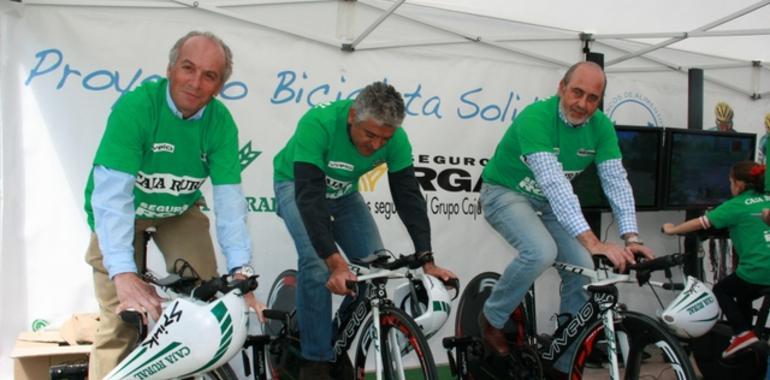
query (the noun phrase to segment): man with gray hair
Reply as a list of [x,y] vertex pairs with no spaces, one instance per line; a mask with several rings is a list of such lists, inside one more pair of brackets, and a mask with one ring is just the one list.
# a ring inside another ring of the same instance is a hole
[[[217,234],[231,275],[240,279],[253,275],[251,243],[246,223],[247,209],[241,186],[238,135],[237,128],[227,108],[215,98],[232,72],[232,54],[226,44],[211,33],[191,32],[179,39],[170,52],[166,79],[145,83],[120,98],[111,111],[104,134],[96,154],[85,192],[85,207],[92,232],[86,260],[92,266],[95,290],[100,309],[100,318],[90,359],[89,379],[101,379],[125,357],[136,342],[136,332],[118,317],[120,311],[130,309],[145,312],[155,320],[160,317],[162,300],[153,287],[142,280],[138,273],[146,264],[145,229],[155,229],[153,238],[164,257],[167,268],[171,272],[178,258],[186,260],[203,280],[217,276],[218,272],[207,216],[199,209],[205,203],[199,188],[209,176],[212,182]],[[245,298],[250,307],[259,313],[263,307],[250,292]]]
[[[301,119],[294,135],[274,159],[274,184],[278,206],[278,214],[284,221],[294,241],[298,254],[298,284],[296,297],[302,355],[305,360],[300,370],[300,379],[321,379],[344,378],[345,374],[331,374],[333,361],[346,363],[348,358],[336,358],[332,349],[331,294],[350,294],[344,281],[356,279],[341,255],[341,250],[349,259],[362,258],[384,248],[374,220],[365,201],[357,190],[359,178],[376,167],[386,163],[391,193],[399,215],[405,225],[417,252],[431,251],[430,228],[425,201],[421,194],[412,163],[412,149],[405,131],[400,127],[405,115],[403,98],[393,87],[379,81],[364,87],[355,100],[342,100],[318,105],[309,110]],[[423,266],[424,272],[446,281],[457,276],[431,262]]]

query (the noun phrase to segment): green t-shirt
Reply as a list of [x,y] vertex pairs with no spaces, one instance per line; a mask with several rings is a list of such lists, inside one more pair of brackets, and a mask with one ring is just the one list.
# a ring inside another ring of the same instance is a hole
[[601,112],[597,110],[587,123],[577,128],[565,124],[559,116],[559,96],[554,96],[547,99],[531,104],[520,113],[505,133],[494,154],[484,169],[482,176],[484,182],[499,185],[541,200],[545,200],[542,190],[535,180],[534,175],[526,163],[524,157],[529,154],[540,152],[554,152],[566,175],[570,181],[593,162],[598,163],[611,159],[621,158],[613,122]]
[[739,263],[736,272],[740,278],[751,283],[761,285],[770,285],[770,227],[763,222],[760,216],[763,209],[770,208],[770,196],[759,194],[751,190],[748,190],[728,200],[721,205],[706,214],[711,224],[716,228],[728,228],[731,239],[739,256]]
[[412,165],[412,149],[404,128],[398,127],[392,137],[384,146],[369,157],[361,155],[353,144],[349,134],[347,121],[350,108],[353,104],[353,100],[341,100],[315,106],[300,119],[296,131],[287,144],[274,158],[274,181],[294,181],[294,162],[301,162],[313,164],[322,170],[326,176],[326,199],[334,199],[357,191],[359,177],[381,164],[387,164],[389,172],[395,172]]
[[[136,217],[150,219],[171,217],[182,213],[201,197],[200,187],[210,175],[213,185],[241,183],[237,128],[227,108],[217,98],[208,103],[201,118],[196,120],[183,120],[172,113],[167,102],[167,80],[163,79],[156,82],[146,82],[134,90],[122,96],[113,108],[94,160],[94,166],[99,165],[136,176],[134,191]],[[94,226],[91,196],[93,189],[93,168],[85,190],[85,209],[88,215],[88,223],[93,231]]]

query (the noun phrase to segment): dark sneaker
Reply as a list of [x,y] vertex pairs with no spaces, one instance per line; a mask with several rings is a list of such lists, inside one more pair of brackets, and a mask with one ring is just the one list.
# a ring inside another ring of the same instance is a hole
[[312,361],[308,360],[304,360],[300,367],[299,378],[301,380],[334,380],[332,373],[333,363],[327,362]]
[[481,312],[478,318],[478,322],[480,329],[482,340],[484,344],[490,351],[498,356],[507,356],[510,352],[507,340],[502,330],[496,328],[489,323],[483,312]]
[[545,379],[550,380],[568,380],[568,376],[567,374],[560,371],[551,367],[548,367],[544,368],[544,373]]
[[722,354],[722,358],[726,358],[753,344],[754,343],[758,342],[758,338],[752,330],[748,330],[744,332],[737,335],[732,338],[729,345]]
[[354,369],[351,361],[347,353],[346,353],[339,356],[334,364],[331,372],[333,377],[338,380],[354,380]]

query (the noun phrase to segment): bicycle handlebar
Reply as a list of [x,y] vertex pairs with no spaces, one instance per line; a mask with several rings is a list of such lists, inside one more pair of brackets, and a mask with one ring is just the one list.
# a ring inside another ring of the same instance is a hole
[[629,268],[638,271],[648,271],[652,272],[654,271],[666,269],[675,266],[681,265],[684,261],[683,254],[673,254],[654,258],[654,259],[643,261],[639,261],[635,264],[630,265]]
[[376,262],[372,263],[373,268],[374,267],[390,270],[394,270],[406,267],[410,269],[417,269],[429,262],[433,262],[433,256],[432,252],[420,252],[409,255],[400,257],[392,261],[382,263]]
[[245,294],[254,290],[258,287],[257,275],[255,275],[243,280],[235,280],[228,282],[227,278],[228,276],[215,277],[208,281],[204,281],[190,293],[192,297],[202,301],[210,301],[219,292],[226,293],[232,290],[236,289],[240,290],[241,294]]
[[[241,291],[241,294],[245,294],[256,289],[258,286],[257,275],[241,280],[236,280],[228,282],[227,276],[215,277],[207,281],[203,281],[199,286],[193,288],[190,292],[190,297],[206,302],[210,302],[215,297],[218,292],[226,293],[232,290],[237,289]],[[122,320],[133,327],[138,333],[139,337],[138,341],[142,341],[145,337],[147,333],[147,326],[143,314],[137,310],[131,309],[120,311],[119,315]],[[168,277],[160,280],[154,279],[146,279],[150,282],[157,284],[162,284],[177,293],[184,293],[189,287],[191,277],[183,277],[173,274]]]
[[650,282],[652,272],[664,270],[666,278],[669,279],[669,283],[660,284],[658,283],[653,284],[668,290],[684,290],[684,284],[670,282],[672,276],[669,268],[681,265],[685,259],[683,254],[676,253],[670,255],[658,257],[653,259],[647,260],[641,255],[637,255],[637,263],[629,265],[627,269],[634,270],[635,275],[616,273],[604,278],[594,277],[602,270],[606,270],[605,266],[612,267],[612,263],[604,256],[594,255],[596,270],[580,267],[576,267],[569,264],[557,262],[554,265],[561,270],[569,270],[582,269],[581,274],[594,278],[593,285],[603,285],[621,282],[629,282],[630,279],[635,278],[640,287]]
[[182,276],[172,273],[166,277],[158,279],[150,275],[144,275],[145,281],[169,289],[175,293],[180,294],[187,294],[196,299],[207,302],[211,300],[219,292],[226,293],[232,290],[237,289],[241,291],[241,294],[245,294],[258,288],[258,275],[252,276],[243,280],[230,280],[229,276],[225,275],[218,277],[214,277],[209,280],[201,281],[200,285],[195,285],[198,281],[198,277]]
[[[637,283],[641,286],[650,281],[651,273],[660,270],[666,270],[666,278],[670,278],[671,274],[668,268],[681,265],[684,261],[683,255],[678,253],[659,257],[649,260],[638,262],[629,266],[629,269],[632,269],[636,271],[636,275]],[[682,290],[685,286],[682,284],[664,284],[663,289],[671,288],[673,290]],[[681,285],[681,289],[677,288]]]
[[143,341],[147,334],[147,326],[144,321],[143,315],[139,311],[131,309],[127,309],[129,310],[124,310],[119,313],[120,318],[126,323],[133,327],[137,333],[138,337],[137,341]]

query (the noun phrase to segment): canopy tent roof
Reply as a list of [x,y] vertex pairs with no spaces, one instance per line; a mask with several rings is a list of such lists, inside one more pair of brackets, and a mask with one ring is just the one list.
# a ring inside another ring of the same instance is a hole
[[770,17],[770,0],[738,0],[729,2],[709,0],[687,0],[665,3],[661,0],[641,2],[601,0],[593,2],[590,8],[583,3],[554,0],[531,2],[504,0],[393,0],[136,0],[22,0],[26,4],[88,6],[188,8],[212,13],[351,52],[379,49],[406,48],[418,53],[420,49],[451,49],[456,54],[538,65],[565,67],[580,59],[586,50],[604,54],[607,72],[618,74],[653,72],[685,73],[692,68],[703,68],[705,81],[755,99],[770,96],[770,29],[766,26]]

